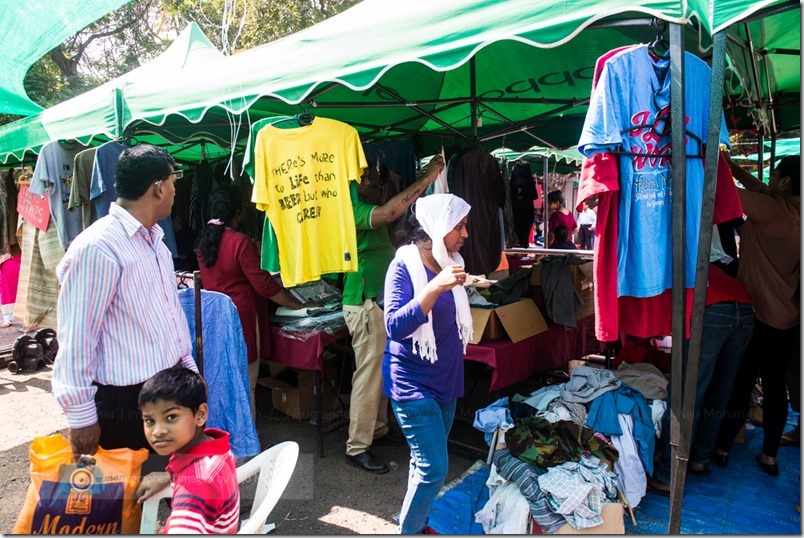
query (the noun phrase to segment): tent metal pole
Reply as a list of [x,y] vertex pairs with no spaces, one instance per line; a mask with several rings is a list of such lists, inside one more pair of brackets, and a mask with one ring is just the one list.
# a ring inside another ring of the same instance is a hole
[[594,22],[587,27],[589,29],[607,29],[629,27],[644,27],[651,26],[656,24],[656,18],[652,17],[642,18],[623,19],[615,20],[602,20]]
[[695,395],[694,387],[683,387],[683,376],[686,297],[685,271],[686,231],[686,162],[685,129],[684,25],[671,23],[669,27],[671,92],[670,96],[671,118],[671,157],[672,243],[672,355],[670,436],[671,454],[671,485],[669,534],[680,534],[681,507],[687,463],[686,454],[680,450],[682,425],[682,402],[688,391]]
[[771,166],[773,166],[775,162],[775,155],[777,130],[774,99],[770,83],[770,76],[767,55],[763,55],[763,64],[765,72],[765,79],[768,96],[768,109],[770,113],[771,154],[770,159]]
[[115,138],[122,140],[124,131],[123,118],[123,102],[122,89],[118,87],[114,89],[114,102],[115,124]]
[[542,217],[544,230],[543,235],[543,245],[546,249],[549,245],[548,244],[550,230],[549,229],[548,206],[547,197],[549,193],[549,181],[548,177],[549,171],[549,166],[548,157],[544,156],[542,160],[543,166],[543,183],[542,206]]
[[476,140],[478,135],[477,131],[478,125],[477,126],[478,110],[477,98],[476,77],[476,57],[473,55],[470,59],[469,65],[470,87],[470,96],[471,100],[470,105],[470,110],[472,130],[472,138]]
[[[681,461],[687,462],[690,452],[690,444],[693,437],[692,425],[696,402],[696,389],[698,382],[698,370],[701,356],[703,325],[705,313],[705,301],[709,269],[709,261],[713,230],[713,219],[722,111],[722,90],[724,82],[726,41],[725,31],[713,35],[713,50],[709,108],[707,143],[705,153],[704,181],[694,289],[689,346],[684,383],[684,392],[682,408],[682,416],[687,418],[682,423],[680,442],[677,455]],[[679,508],[682,501],[679,497]]]
[[577,106],[588,104],[590,98],[586,98],[551,110],[530,118],[518,124],[507,127],[484,136],[483,140],[493,139],[527,130],[539,126],[532,123],[532,122],[546,117],[550,117],[565,110],[568,110]]
[[[756,58],[756,53],[752,38],[749,24],[746,22],[744,26],[746,33],[747,41],[749,48],[749,53],[754,83],[754,87],[756,94],[756,107],[760,110],[762,119],[765,120],[765,105],[761,93],[759,74]],[[758,162],[757,178],[763,182],[764,156],[764,138],[767,133],[766,121],[763,121],[759,135]]]
[[[413,104],[408,104],[409,108],[434,121],[465,139],[465,135],[455,128],[432,114]],[[394,92],[389,90],[377,83],[374,87],[386,93],[393,98],[401,102],[405,102],[403,98]]]
[[741,22],[746,23],[762,19],[788,11],[800,7],[799,0],[789,0],[783,3],[758,10],[750,16],[742,20]]

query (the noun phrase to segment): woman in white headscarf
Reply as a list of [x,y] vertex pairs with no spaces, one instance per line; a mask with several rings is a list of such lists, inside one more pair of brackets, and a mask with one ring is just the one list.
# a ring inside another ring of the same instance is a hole
[[454,416],[457,398],[463,396],[463,362],[466,345],[472,336],[472,318],[464,285],[467,277],[459,250],[468,236],[466,228],[470,207],[465,201],[451,194],[435,194],[418,199],[407,219],[408,244],[400,248],[386,275],[385,288],[385,323],[388,336],[383,363],[384,392],[391,400],[394,413],[411,450],[411,458],[408,487],[400,515],[400,533],[413,534],[425,531],[430,510],[446,477],[448,466],[447,440]]

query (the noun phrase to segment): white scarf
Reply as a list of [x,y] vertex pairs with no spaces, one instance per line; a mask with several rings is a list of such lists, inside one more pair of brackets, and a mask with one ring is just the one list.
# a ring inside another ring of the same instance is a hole
[[[432,240],[432,254],[442,269],[450,265],[465,265],[459,253],[448,253],[443,239],[469,212],[471,208],[464,200],[451,194],[433,194],[416,200],[415,215],[420,225]],[[414,245],[406,245],[397,249],[396,258],[402,260],[407,268],[411,278],[415,296],[428,284],[425,267],[418,248]],[[471,313],[467,295],[463,286],[457,285],[451,289],[456,307],[456,320],[464,354],[467,344],[472,338],[473,327]],[[433,363],[438,359],[431,311],[426,322],[417,328],[412,335],[414,353]]]

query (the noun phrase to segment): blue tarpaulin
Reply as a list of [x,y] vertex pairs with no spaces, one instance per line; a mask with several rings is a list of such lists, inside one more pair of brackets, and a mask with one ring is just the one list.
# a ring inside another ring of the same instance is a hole
[[[779,477],[770,477],[761,470],[753,459],[761,450],[763,437],[761,427],[746,430],[745,443],[734,443],[729,456],[729,467],[723,468],[711,465],[712,473],[710,477],[687,476],[682,508],[681,534],[802,534],[801,515],[794,507],[801,501],[800,484],[800,451],[798,447],[781,447],[778,456],[780,471]],[[482,526],[475,522],[474,516],[490,498],[485,484],[490,470],[481,462],[477,462],[453,482],[445,487],[431,510],[429,525],[440,534],[483,534]],[[634,511],[637,522],[636,527],[625,517],[625,534],[666,534],[669,517],[669,498],[647,494]],[[791,413],[788,422],[789,430],[797,423],[798,415]]]

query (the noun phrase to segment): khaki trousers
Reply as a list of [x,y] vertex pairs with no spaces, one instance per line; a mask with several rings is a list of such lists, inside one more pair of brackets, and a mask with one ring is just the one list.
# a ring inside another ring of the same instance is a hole
[[347,455],[353,456],[365,452],[371,445],[374,439],[384,436],[388,432],[387,397],[383,396],[382,362],[387,335],[385,330],[383,311],[373,300],[366,300],[363,305],[343,305],[344,317],[352,339],[352,346],[355,357],[356,369],[352,379],[352,389],[350,401],[349,424],[349,437],[347,441]]

